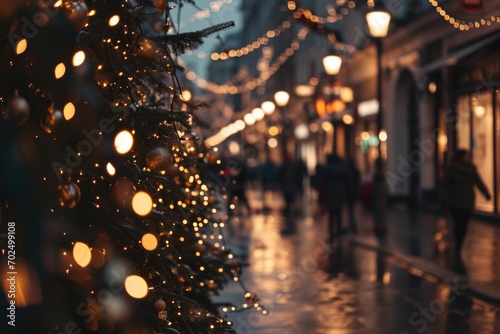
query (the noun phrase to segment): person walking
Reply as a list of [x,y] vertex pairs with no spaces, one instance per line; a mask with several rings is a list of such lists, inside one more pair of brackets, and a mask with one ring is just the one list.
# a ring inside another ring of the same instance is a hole
[[471,213],[475,206],[475,186],[489,201],[491,196],[488,190],[477,171],[476,167],[471,162],[470,153],[466,150],[460,149],[455,154],[451,162],[445,172],[443,183],[442,196],[443,204],[449,209],[453,223],[455,244],[454,251],[454,269],[464,274],[465,270],[461,257],[462,248],[467,232]]
[[346,195],[348,187],[349,177],[347,169],[341,158],[335,154],[331,154],[327,156],[327,164],[322,169],[321,173],[318,177],[318,183],[324,185],[324,204],[328,211],[328,240],[331,244],[336,237],[340,236],[342,225],[342,211],[343,205],[346,199]]

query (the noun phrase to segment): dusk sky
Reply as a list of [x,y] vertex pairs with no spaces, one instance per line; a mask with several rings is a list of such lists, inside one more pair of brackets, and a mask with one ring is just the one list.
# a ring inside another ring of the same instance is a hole
[[[181,16],[181,32],[200,30],[208,27],[212,25],[229,21],[235,21],[236,27],[220,33],[220,35],[223,39],[228,35],[233,33],[241,29],[241,18],[240,7],[242,0],[219,0],[215,1],[203,0],[195,2],[198,7],[206,11],[204,13],[210,13],[209,17],[204,18],[200,20],[196,19],[197,15],[200,15],[200,9],[188,4],[182,7]],[[196,73],[205,78],[205,70],[210,61],[210,55],[216,45],[220,45],[220,41],[216,34],[207,38],[204,45],[197,50],[191,55],[185,55],[182,57]],[[177,26],[177,8],[172,12],[174,21]],[[220,4],[220,9],[217,11],[209,11],[208,8],[216,8],[216,4]],[[221,51],[224,49],[221,45]]]

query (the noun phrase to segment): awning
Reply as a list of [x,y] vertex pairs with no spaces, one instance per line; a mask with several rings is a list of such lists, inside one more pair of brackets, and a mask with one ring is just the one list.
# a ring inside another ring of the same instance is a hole
[[424,73],[432,72],[441,68],[452,66],[454,65],[464,58],[470,55],[500,38],[500,32],[499,32],[478,41],[470,44],[450,53],[446,56],[439,59],[429,64],[422,67],[421,70]]

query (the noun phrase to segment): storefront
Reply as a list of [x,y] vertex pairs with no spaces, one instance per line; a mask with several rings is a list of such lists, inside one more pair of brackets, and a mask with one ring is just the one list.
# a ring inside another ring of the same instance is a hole
[[[378,156],[378,151],[379,139],[377,135],[377,116],[379,109],[379,102],[375,99],[368,100],[362,101],[357,106],[357,118],[355,142],[357,148],[355,154],[362,177],[365,182],[372,180],[375,172],[375,162]],[[384,153],[386,147],[384,144],[382,148]],[[386,151],[383,158],[386,159]]]
[[454,133],[450,134],[454,136],[455,148],[470,150],[473,161],[481,177],[493,195],[492,199],[488,201],[480,193],[476,197],[476,207],[477,211],[491,214],[500,212],[500,94],[500,47],[498,43],[494,43],[482,49],[475,54],[465,59],[452,68],[453,97],[455,108],[455,120]]

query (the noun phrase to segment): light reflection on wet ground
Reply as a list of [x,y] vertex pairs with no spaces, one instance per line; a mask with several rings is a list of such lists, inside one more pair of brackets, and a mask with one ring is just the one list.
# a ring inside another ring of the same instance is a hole
[[[306,213],[305,217],[298,213],[287,222],[276,208],[269,212],[256,214],[248,218],[234,218],[232,225],[232,235],[228,237],[229,245],[242,260],[250,264],[243,278],[248,289],[259,296],[260,301],[271,313],[268,317],[253,311],[231,314],[235,330],[240,333],[266,334],[270,333],[353,334],[406,334],[410,333],[457,334],[465,333],[486,334],[500,333],[500,310],[496,307],[460,296],[464,286],[457,282],[438,284],[413,275],[398,266],[396,261],[379,256],[373,251],[353,246],[346,236],[332,247],[326,244],[325,222],[315,220]],[[230,299],[236,306],[245,303],[240,287],[235,284],[229,286],[223,291],[221,299]]]

